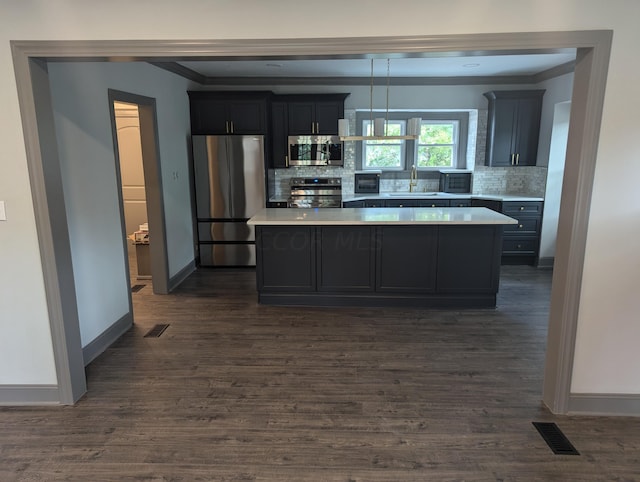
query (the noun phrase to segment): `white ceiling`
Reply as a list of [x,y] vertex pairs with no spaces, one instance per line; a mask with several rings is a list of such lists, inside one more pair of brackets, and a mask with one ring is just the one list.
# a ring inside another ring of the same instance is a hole
[[[575,49],[568,49],[561,52],[519,55],[483,55],[463,56],[452,54],[437,57],[419,58],[393,58],[388,62],[390,77],[454,77],[534,75],[549,69],[575,60]],[[293,60],[289,59],[267,60],[203,60],[178,62],[183,66],[207,77],[371,77],[371,60],[366,58],[356,59],[321,59]],[[375,58],[373,68],[375,77],[387,77],[387,59]]]

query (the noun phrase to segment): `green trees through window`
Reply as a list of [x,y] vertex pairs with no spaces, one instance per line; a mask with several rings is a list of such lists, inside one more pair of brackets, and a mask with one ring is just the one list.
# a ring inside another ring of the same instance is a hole
[[416,166],[419,168],[432,167],[454,167],[457,127],[457,121],[435,123],[435,122],[422,122],[420,135],[417,144]]

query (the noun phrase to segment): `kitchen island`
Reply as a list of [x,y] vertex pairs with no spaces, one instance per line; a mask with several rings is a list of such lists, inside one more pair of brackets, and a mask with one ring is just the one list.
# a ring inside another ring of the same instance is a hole
[[260,303],[276,305],[442,307],[495,307],[498,289],[503,226],[517,223],[515,219],[482,207],[454,208],[404,208],[389,208],[263,209],[247,222],[256,229],[256,268],[258,299]]

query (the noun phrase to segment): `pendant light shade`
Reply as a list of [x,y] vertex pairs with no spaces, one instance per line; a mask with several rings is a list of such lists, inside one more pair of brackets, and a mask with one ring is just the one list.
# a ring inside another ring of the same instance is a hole
[[347,119],[338,119],[338,131],[340,140],[345,141],[387,140],[417,140],[420,133],[422,118],[412,118],[408,120],[407,127],[407,135],[387,135],[388,118],[389,110],[389,90],[390,68],[390,59],[387,59],[386,109],[386,114],[384,118],[373,118],[373,95],[374,73],[374,60],[371,59],[370,103],[370,113],[371,131],[374,135],[349,135],[349,127]]

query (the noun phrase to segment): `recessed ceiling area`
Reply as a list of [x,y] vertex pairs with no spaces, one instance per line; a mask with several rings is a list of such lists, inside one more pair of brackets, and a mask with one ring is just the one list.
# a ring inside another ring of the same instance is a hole
[[[575,49],[564,49],[560,52],[548,53],[508,54],[500,55],[469,55],[441,54],[436,56],[405,58],[391,58],[388,63],[386,58],[375,58],[373,68],[375,77],[386,77],[388,64],[390,77],[421,77],[525,76],[534,75],[573,62],[576,55]],[[358,77],[371,78],[371,59],[358,58],[309,59],[280,59],[250,60],[236,59],[196,60],[180,61],[179,65],[207,78],[234,77],[302,77]]]

